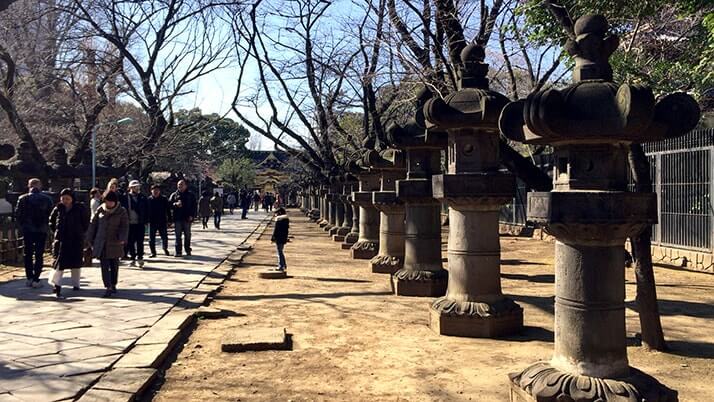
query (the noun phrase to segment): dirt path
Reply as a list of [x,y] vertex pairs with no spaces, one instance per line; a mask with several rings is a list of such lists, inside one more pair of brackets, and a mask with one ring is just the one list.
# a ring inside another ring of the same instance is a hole
[[[220,320],[205,320],[200,323],[173,365],[166,373],[166,379],[154,401],[334,401],[508,401],[507,373],[518,370],[540,359],[549,359],[552,351],[553,301],[552,243],[520,238],[502,238],[504,292],[510,295],[524,307],[526,329],[521,335],[504,340],[468,339],[438,336],[427,327],[429,299],[392,296],[388,276],[370,273],[366,261],[354,261],[319,229],[298,214],[292,214],[291,228],[294,238],[286,248],[291,279],[270,282],[256,278],[257,271],[276,264],[269,236],[264,235],[239,271],[227,284],[212,306],[239,312],[241,316]],[[657,274],[666,335],[673,349],[671,353],[650,353],[637,346],[635,335],[639,329],[636,313],[628,308],[627,317],[628,333],[632,346],[628,348],[631,364],[653,375],[669,386],[679,390],[681,401],[714,401],[714,387],[707,381],[714,369],[714,276],[659,268]],[[265,352],[230,354],[220,353],[220,337],[228,331],[248,331],[258,327],[285,327],[293,336],[295,350],[288,352]],[[628,302],[634,299],[634,278],[628,269]]]

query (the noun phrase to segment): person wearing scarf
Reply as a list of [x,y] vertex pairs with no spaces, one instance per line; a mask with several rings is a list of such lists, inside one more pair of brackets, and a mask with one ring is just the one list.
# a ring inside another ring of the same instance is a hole
[[117,291],[119,260],[124,254],[124,248],[127,242],[129,233],[129,218],[126,209],[119,204],[119,196],[114,192],[108,192],[103,203],[92,218],[87,235],[87,242],[92,248],[94,257],[100,260],[103,284],[106,290],[103,297],[109,297]]

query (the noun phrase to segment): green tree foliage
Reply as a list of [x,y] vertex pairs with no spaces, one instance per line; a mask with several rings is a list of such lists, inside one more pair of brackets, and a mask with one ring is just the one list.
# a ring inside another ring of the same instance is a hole
[[227,159],[238,159],[245,155],[247,143],[250,135],[246,128],[231,119],[215,114],[204,115],[199,108],[188,110],[180,110],[173,114],[173,124],[163,139],[161,145],[141,158],[151,160],[152,171],[158,171],[163,170],[183,173],[190,176],[205,177],[218,168]]
[[[619,0],[564,0],[556,2],[565,6],[574,20],[583,15],[594,13],[605,15],[611,24],[613,32],[620,36],[621,45],[611,59],[616,81],[650,85],[657,94],[685,90],[700,96],[714,85],[714,5],[711,0],[645,0],[641,1]],[[567,38],[560,25],[546,10],[541,0],[527,0],[519,9],[525,16],[528,39],[542,44],[555,43],[563,44]]]
[[217,173],[221,181],[226,185],[228,185],[234,189],[240,189],[252,186],[254,183],[256,173],[254,161],[246,157],[241,157],[236,159],[230,158],[223,161],[218,168]]
[[210,162],[216,166],[220,166],[225,160],[239,158],[245,154],[246,146],[250,137],[249,131],[241,124],[231,119],[215,114],[204,115],[200,109],[196,108],[189,110],[181,110],[174,114],[176,128],[188,134],[198,146],[199,155],[193,155]]

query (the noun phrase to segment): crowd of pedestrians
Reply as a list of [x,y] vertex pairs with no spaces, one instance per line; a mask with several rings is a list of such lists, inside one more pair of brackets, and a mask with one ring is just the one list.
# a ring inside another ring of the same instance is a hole
[[[52,269],[48,281],[57,297],[61,297],[63,272],[70,270],[72,288],[76,291],[80,290],[81,267],[92,265],[92,259],[99,259],[106,298],[116,293],[120,261],[124,261],[131,267],[144,268],[144,244],[148,226],[150,259],[157,256],[157,233],[165,256],[170,256],[168,231],[172,224],[175,236],[175,257],[191,256],[191,226],[196,217],[200,217],[202,228],[207,229],[212,216],[215,229],[219,230],[225,204],[232,214],[235,208],[241,208],[241,218],[246,219],[251,204],[257,211],[261,205],[266,212],[271,211],[274,204],[281,202],[270,193],[262,195],[257,191],[253,193],[242,191],[228,194],[225,200],[219,192],[204,191],[198,201],[184,179],[177,182],[177,190],[167,197],[163,195],[160,185],[152,185],[149,197],[141,192],[141,182],[132,179],[124,192],[118,179],[111,179],[107,184],[105,191],[95,188],[90,191],[88,208],[76,199],[75,194],[71,189],[61,190],[59,203],[55,205],[50,197],[42,192],[42,182],[35,178],[28,181],[28,193],[19,197],[16,212],[18,227],[24,239],[24,259],[27,287],[39,288],[48,233],[52,233]],[[282,251],[287,235],[286,228],[280,230],[274,238],[278,246],[280,267],[286,268]],[[278,226],[282,228],[287,217],[282,212]]]

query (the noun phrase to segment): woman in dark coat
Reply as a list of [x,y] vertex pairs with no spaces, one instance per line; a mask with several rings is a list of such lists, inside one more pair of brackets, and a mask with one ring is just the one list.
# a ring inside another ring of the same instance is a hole
[[63,189],[60,194],[60,202],[52,211],[49,220],[49,226],[54,234],[53,250],[54,264],[54,271],[50,276],[49,283],[54,286],[54,291],[57,297],[61,297],[61,287],[62,277],[64,269],[70,269],[73,289],[79,291],[81,270],[83,263],[83,257],[84,237],[89,225],[89,213],[83,204],[75,201],[74,193],[69,189]]
[[201,218],[202,226],[203,230],[208,228],[208,222],[210,218],[211,214],[211,201],[210,192],[204,191],[199,199],[198,204],[198,213]]
[[104,201],[91,220],[86,241],[91,245],[94,257],[99,259],[101,264],[102,279],[106,290],[103,297],[109,297],[116,292],[116,286],[118,282],[118,274],[119,260],[124,254],[124,247],[128,240],[129,226],[128,211],[120,205],[118,195],[114,192],[110,192],[105,196]]

